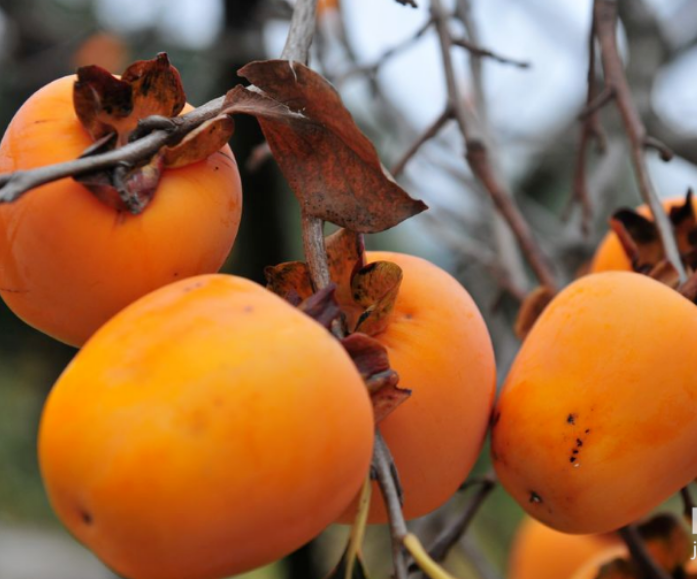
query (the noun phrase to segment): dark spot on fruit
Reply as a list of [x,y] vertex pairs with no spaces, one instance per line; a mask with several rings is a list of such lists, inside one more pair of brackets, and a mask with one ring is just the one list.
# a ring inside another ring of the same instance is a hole
[[576,461],[576,457],[575,456],[571,456],[573,457],[570,457],[570,462],[572,463]]
[[243,311],[249,313],[249,312],[253,312],[254,310],[253,306],[249,305],[248,305],[243,308]]
[[535,504],[539,504],[543,502],[543,501],[540,495],[533,491],[531,491],[530,494],[529,498],[529,502]]
[[576,441],[576,446],[580,448],[581,447],[583,446],[583,441],[579,438],[577,438]]
[[413,319],[413,314],[409,313],[405,314],[405,319],[409,320]]
[[84,510],[80,510],[80,516],[84,524],[89,525],[93,524],[93,519],[91,514],[88,512]]
[[585,431],[585,435],[586,434],[590,433],[590,429],[586,429]]
[[218,166],[214,166],[214,171],[218,171],[219,169],[219,167]]
[[176,272],[176,270],[173,274],[173,278],[174,276],[175,278],[179,276],[179,272]]
[[572,452],[572,454],[577,454],[579,453],[578,449],[573,449]]
[[577,415],[575,414],[569,414],[566,420],[567,423],[574,426]]

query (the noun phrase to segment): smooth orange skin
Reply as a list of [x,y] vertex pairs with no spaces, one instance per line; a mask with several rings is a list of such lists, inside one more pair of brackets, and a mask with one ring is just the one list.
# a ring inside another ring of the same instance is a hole
[[510,555],[507,575],[507,579],[565,579],[570,577],[588,561],[609,548],[616,542],[611,535],[571,535],[553,530],[532,518],[526,517],[517,530]]
[[[0,205],[0,295],[11,309],[28,324],[68,344],[79,346],[100,326],[125,306],[152,290],[182,278],[218,271],[230,251],[239,226],[242,200],[239,173],[231,150],[227,146],[205,160],[179,169],[166,170],[150,205],[138,216],[116,211],[100,201],[81,185],[68,178],[32,190],[14,203]],[[27,100],[14,117],[0,144],[0,172],[34,168],[77,158],[92,142],[75,115],[72,103],[73,77],[64,77],[47,85]]]
[[[613,231],[609,231],[601,241],[591,262],[589,273],[597,273],[605,271],[632,271],[631,264],[624,251],[616,235]],[[685,201],[684,196],[673,198],[663,201],[663,207],[667,212],[670,208],[683,205]],[[648,218],[651,218],[651,213],[647,205],[641,205],[635,210],[641,215]],[[697,212],[697,198],[693,198],[693,207]]]
[[[380,423],[380,429],[392,453],[404,492],[404,514],[407,520],[422,516],[439,507],[451,497],[466,478],[481,451],[495,394],[496,372],[493,350],[487,328],[475,303],[461,284],[439,267],[418,257],[390,252],[368,252],[368,261],[392,261],[402,268],[404,276],[388,328],[376,337],[387,349],[391,365],[400,376],[399,386],[413,390],[411,397]],[[385,523],[387,517],[379,490],[375,484],[369,516],[370,523]],[[355,512],[354,507],[342,516],[341,522],[351,523]]]
[[57,382],[44,409],[39,432],[39,461],[51,505],[68,529],[116,572],[130,579],[211,579],[229,576],[277,560],[317,535],[345,509],[364,481],[371,460],[373,437],[372,405],[362,380],[344,349],[324,328],[276,296],[252,282],[231,276],[207,275],[180,281],[146,296],[116,315],[89,340]]
[[640,518],[693,479],[697,468],[697,415],[694,410],[697,399],[697,383],[694,372],[694,345],[697,339],[697,307],[673,290],[645,276],[627,272],[609,272],[585,276],[564,289],[542,313],[518,353],[497,402],[492,421],[492,456],[496,472],[504,487],[530,515],[558,530],[571,533],[599,533],[611,531]]

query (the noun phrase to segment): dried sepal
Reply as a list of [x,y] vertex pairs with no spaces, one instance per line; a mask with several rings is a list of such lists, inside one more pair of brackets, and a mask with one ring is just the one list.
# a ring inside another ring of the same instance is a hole
[[164,148],[164,163],[167,168],[175,168],[185,166],[205,159],[225,146],[234,132],[234,121],[229,115],[220,115],[203,123],[178,143]]
[[327,237],[325,241],[328,265],[331,279],[337,284],[337,301],[344,306],[353,304],[351,288],[351,280],[354,272],[365,265],[365,249],[362,235],[345,228],[341,228]]
[[139,120],[151,115],[170,117],[178,115],[184,107],[186,100],[178,71],[170,64],[166,54],[161,53],[155,59],[135,62],[124,73],[120,79],[98,66],[79,67],[73,93],[73,102],[77,117],[93,139],[97,140],[112,132],[117,134],[116,147],[127,143],[129,135],[137,126]]
[[329,330],[333,322],[340,317],[341,311],[335,299],[334,293],[336,288],[335,284],[330,284],[304,300],[298,307],[301,311]]
[[227,94],[223,110],[227,113],[244,113],[254,115],[259,121],[273,155],[298,199],[304,213],[358,232],[371,233],[385,230],[426,209],[425,204],[412,198],[394,182],[386,177],[374,146],[358,128],[337,92],[326,79],[302,64],[283,60],[251,62],[238,72],[258,88],[254,92],[238,86]]
[[375,335],[383,331],[387,326],[390,315],[394,309],[403,276],[402,268],[392,262],[382,261],[368,264],[355,273],[351,282],[351,289],[353,298],[356,303],[365,309],[358,319],[354,329],[371,335]]
[[285,299],[296,306],[314,294],[309,269],[305,262],[295,261],[293,262],[287,262],[274,266],[268,266],[264,269],[264,273],[267,283],[267,289]]
[[546,286],[538,286],[526,296],[522,303],[518,313],[514,327],[514,331],[518,338],[522,340],[526,337],[539,317],[547,306],[552,300],[556,294],[554,290]]
[[401,404],[409,398],[412,391],[398,386],[399,376],[390,366],[387,350],[379,341],[365,334],[359,333],[353,333],[342,340],[342,344],[352,359],[365,383],[371,396],[376,424],[385,418]]
[[135,215],[141,213],[147,206],[152,199],[158,186],[163,168],[162,154],[158,153],[148,162],[132,168],[118,167],[112,170],[89,173],[74,177],[75,180],[83,185],[105,204],[119,211],[127,211]]

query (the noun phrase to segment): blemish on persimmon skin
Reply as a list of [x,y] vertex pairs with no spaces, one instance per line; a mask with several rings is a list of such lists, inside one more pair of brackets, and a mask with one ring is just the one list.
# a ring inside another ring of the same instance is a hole
[[541,504],[543,501],[540,495],[533,491],[531,491],[530,494],[529,498],[529,502],[533,504]]
[[567,416],[566,422],[571,425],[574,425],[577,417],[577,414],[571,413]]
[[250,313],[254,311],[254,310],[253,306],[249,305],[248,305],[244,307],[243,310],[246,313]]
[[87,511],[83,509],[79,509],[79,514],[80,518],[85,525],[92,525],[93,521],[93,518],[91,514]]

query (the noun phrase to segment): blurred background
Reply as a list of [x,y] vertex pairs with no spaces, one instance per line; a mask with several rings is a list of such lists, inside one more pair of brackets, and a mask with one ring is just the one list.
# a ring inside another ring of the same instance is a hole
[[[502,171],[559,278],[568,282],[587,262],[616,206],[640,204],[617,114],[612,109],[601,113],[609,135],[606,155],[591,155],[587,173],[595,212],[588,235],[582,234],[578,207],[564,218],[571,194],[580,131],[576,118],[585,100],[591,1],[471,0],[477,44],[531,65],[525,68],[482,59],[482,90],[487,124],[500,157]],[[166,51],[182,75],[189,102],[197,106],[240,83],[235,71],[250,60],[277,57],[283,46],[293,3],[282,0],[0,0],[0,133],[26,98],[41,86],[86,64],[99,64],[118,74],[132,61]],[[312,64],[336,85],[363,130],[374,141],[385,165],[390,168],[443,111],[447,97],[437,39],[432,29],[417,35],[429,17],[428,0],[413,9],[391,0],[327,0],[321,3]],[[399,179],[412,196],[423,199],[432,209],[391,231],[369,238],[368,245],[426,256],[455,274],[474,296],[490,326],[499,363],[499,375],[503,378],[519,343],[511,330],[521,295],[535,286],[508,232],[463,162],[464,145],[455,125],[451,122],[412,159]],[[50,512],[38,473],[35,448],[38,421],[45,396],[75,351],[24,325],[0,303],[0,579],[99,579],[114,577],[67,535]],[[662,197],[682,196],[697,180],[697,8],[696,0],[622,0],[620,38],[629,80],[649,131],[663,139],[679,155],[668,165],[650,155],[651,174]],[[254,119],[240,116],[232,143],[241,170],[245,193],[242,229],[225,269],[261,282],[263,266],[302,257],[298,206],[271,158],[264,154],[263,139]],[[521,512],[499,488],[485,505],[472,530],[448,561],[458,576],[495,578],[505,573],[506,555]],[[256,578],[322,578],[338,558],[347,529],[335,528],[281,563],[252,574]],[[365,556],[377,577],[387,576],[389,565],[388,533],[383,527],[369,530]],[[413,524],[426,538],[468,499],[463,492],[435,514]],[[474,102],[478,97],[468,51],[454,53],[463,95]],[[488,471],[485,452],[472,477]],[[502,279],[512,280],[511,287],[502,288]]]

